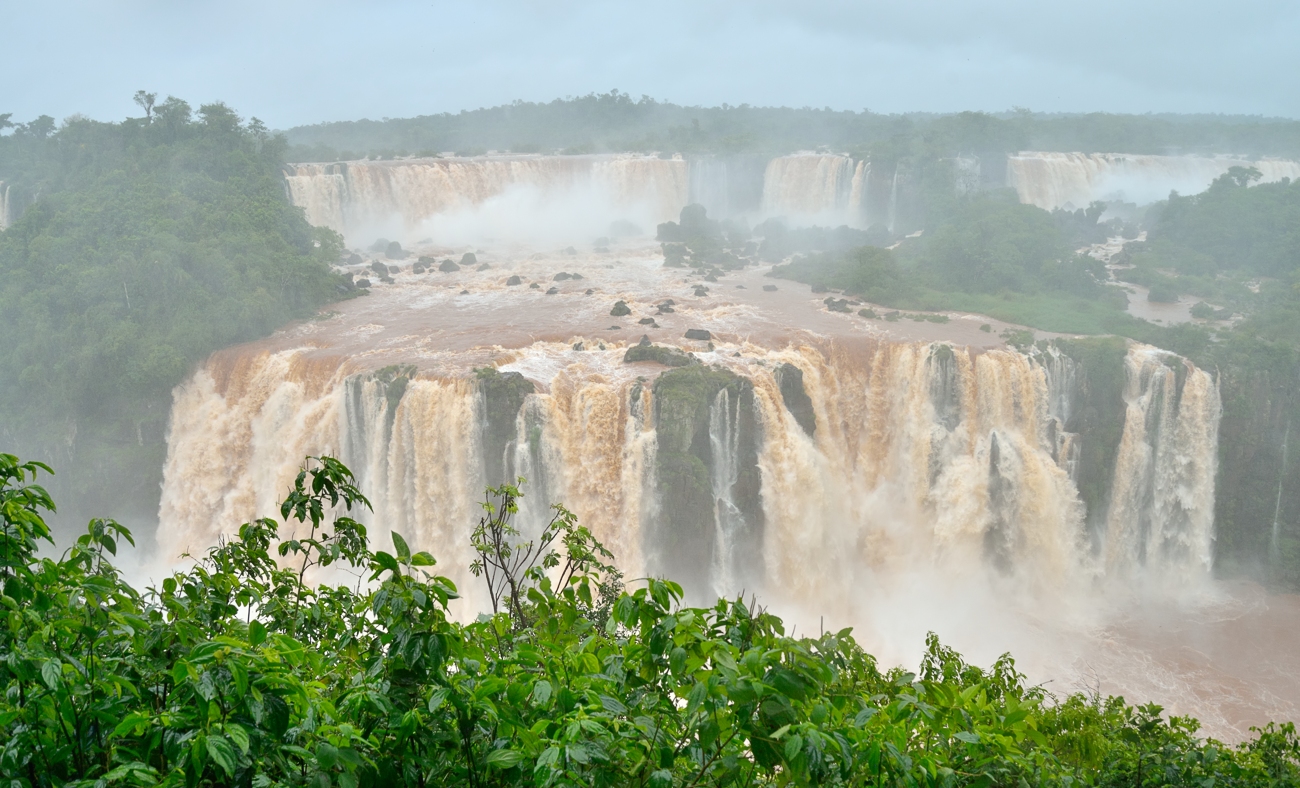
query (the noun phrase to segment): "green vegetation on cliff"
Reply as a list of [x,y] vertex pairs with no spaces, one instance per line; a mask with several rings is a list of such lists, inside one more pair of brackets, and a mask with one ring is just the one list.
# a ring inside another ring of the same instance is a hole
[[[884,669],[845,630],[795,638],[779,618],[744,600],[721,600],[711,607],[685,607],[680,585],[652,578],[624,591],[609,553],[562,506],[539,538],[523,543],[511,524],[519,491],[499,487],[473,536],[474,572],[485,583],[487,612],[475,618],[450,580],[434,573],[435,558],[393,533],[391,552],[369,547],[364,525],[348,516],[369,507],[347,469],[330,457],[309,461],[277,514],[239,526],[236,534],[143,592],[126,583],[113,561],[131,533],[113,520],[97,519],[57,558],[36,555],[50,537],[43,519],[54,504],[33,478],[42,468],[0,453],[0,687],[0,780],[16,788],[308,786],[350,788],[378,786],[645,786],[656,788],[747,786],[1206,786],[1279,788],[1300,783],[1300,741],[1292,724],[1270,725],[1239,747],[1198,738],[1196,720],[1097,696],[1056,697],[1027,683],[1008,654],[982,670],[930,636],[918,670]],[[315,566],[340,573],[341,583],[304,584]]]
[[951,114],[913,113],[892,115],[824,109],[740,106],[683,106],[614,91],[540,103],[518,101],[497,107],[400,119],[344,121],[297,127],[286,132],[298,161],[348,159],[368,155],[384,157],[449,152],[472,154],[495,150],[529,153],[545,152],[660,151],[720,154],[755,153],[770,154],[825,147],[871,154],[875,161],[925,160],[962,154],[1004,153],[1021,150],[1078,150],[1088,152],[1149,153],[1231,152],[1283,156],[1300,155],[1300,122],[1253,117],[1107,114],[1051,115],[1020,111],[995,114],[968,112]]
[[147,117],[106,124],[73,117],[60,126],[27,124],[0,139],[0,177],[25,209],[13,226],[0,234],[0,310],[12,340],[0,344],[0,436],[67,468],[64,496],[97,509],[109,501],[132,517],[154,515],[171,390],[196,363],[218,348],[263,336],[285,323],[349,292],[350,285],[328,271],[341,250],[341,239],[330,231],[311,227],[287,199],[281,171],[287,144],[255,119],[246,123],[222,103],[205,105],[196,112],[174,97],[155,107],[149,97]]

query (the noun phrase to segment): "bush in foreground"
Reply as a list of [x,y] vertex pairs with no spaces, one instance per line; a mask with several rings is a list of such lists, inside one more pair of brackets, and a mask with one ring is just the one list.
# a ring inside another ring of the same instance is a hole
[[[1271,726],[1237,749],[1197,738],[1195,720],[1162,717],[1159,706],[1129,707],[1120,698],[1052,697],[1026,684],[1008,655],[983,671],[931,638],[919,672],[881,671],[845,630],[812,638],[789,637],[779,619],[742,600],[721,600],[710,608],[682,608],[680,586],[653,578],[626,593],[610,556],[562,506],[539,538],[524,543],[511,526],[518,489],[491,489],[475,537],[474,573],[484,580],[494,612],[462,625],[447,617],[458,590],[434,571],[435,559],[393,535],[394,552],[371,551],[363,524],[331,513],[369,507],[346,467],[330,457],[310,461],[274,518],[248,523],[185,570],[140,593],[124,581],[111,559],[130,532],[111,520],[92,520],[84,536],[58,558],[37,555],[50,534],[41,517],[55,505],[32,478],[43,466],[0,454],[0,583],[5,620],[0,636],[0,776],[8,786],[426,786],[1073,785],[1295,785],[1300,778],[1300,745],[1292,725]],[[306,583],[310,573],[346,581]]]

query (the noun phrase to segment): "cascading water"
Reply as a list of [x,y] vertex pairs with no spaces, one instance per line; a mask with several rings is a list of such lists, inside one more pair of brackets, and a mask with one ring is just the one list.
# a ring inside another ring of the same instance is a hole
[[820,217],[823,222],[843,223],[847,217],[855,170],[855,162],[847,156],[824,154],[801,153],[772,159],[768,164],[764,177],[762,208],[765,214],[776,216],[797,217]]
[[[680,556],[667,547],[681,523],[696,522],[661,497],[663,468],[705,467],[707,568],[699,592],[777,589],[792,602],[823,607],[851,596],[857,577],[959,554],[1035,588],[1049,589],[1096,571],[1084,531],[1083,509],[1072,479],[1077,437],[1065,431],[1077,386],[1074,362],[1055,352],[1029,356],[1004,350],[974,354],[945,345],[884,342],[865,361],[812,349],[775,351],[739,361],[718,354],[717,390],[702,403],[701,443],[680,420],[695,407],[630,376],[612,377],[597,366],[569,365],[522,399],[505,452],[504,474],[527,477],[521,527],[535,533],[549,517],[548,504],[562,501],[616,553],[628,572],[671,569]],[[168,555],[205,545],[243,521],[272,510],[303,455],[334,451],[351,466],[375,505],[372,527],[377,538],[396,530],[454,567],[465,566],[477,495],[486,481],[485,405],[472,378],[429,379],[406,367],[361,373],[310,361],[305,350],[232,359],[222,354],[177,391],[165,478],[160,541]],[[1145,565],[1166,572],[1203,573],[1209,568],[1218,398],[1211,376],[1174,357],[1140,346],[1128,353],[1125,425],[1108,519],[1104,571],[1125,574]],[[817,430],[795,417],[775,368],[798,368]],[[657,433],[677,434],[672,451],[690,454],[679,467],[657,461]],[[656,395],[660,406],[659,425],[649,418]],[[582,354],[604,364],[601,352]],[[759,481],[748,493],[746,474]]]
[[1137,346],[1126,356],[1125,420],[1114,471],[1106,537],[1107,571],[1125,573],[1140,565],[1169,577],[1192,579],[1207,577],[1212,564],[1214,478],[1217,466],[1217,430],[1221,407],[1216,383],[1208,373],[1173,355],[1149,347]]
[[1023,152],[1007,158],[1007,184],[1018,192],[1021,202],[1049,210],[1066,207],[1084,208],[1096,200],[1116,200],[1144,204],[1165,199],[1172,190],[1185,195],[1199,193],[1232,167],[1254,167],[1262,173],[1262,182],[1300,178],[1300,161],[1265,159],[1252,160],[1228,156],[1173,156],[1047,152]]
[[12,218],[10,214],[10,185],[0,179],[0,232],[5,230],[12,224]]
[[291,201],[304,209],[310,222],[356,238],[367,232],[421,233],[457,242],[472,236],[499,232],[500,218],[509,217],[519,232],[544,234],[573,213],[592,213],[590,232],[603,235],[610,222],[620,219],[654,223],[676,218],[688,197],[687,165],[682,159],[635,155],[592,155],[588,156],[504,156],[294,165],[286,178]]

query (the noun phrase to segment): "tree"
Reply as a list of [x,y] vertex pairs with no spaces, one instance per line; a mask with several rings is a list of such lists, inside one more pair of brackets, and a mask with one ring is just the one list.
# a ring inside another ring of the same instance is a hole
[[152,122],[153,110],[157,94],[139,90],[134,94],[133,101],[146,112],[146,122]]

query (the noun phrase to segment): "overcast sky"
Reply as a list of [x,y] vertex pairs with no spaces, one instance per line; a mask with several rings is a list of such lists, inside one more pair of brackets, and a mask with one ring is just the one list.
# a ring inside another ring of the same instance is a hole
[[1300,117],[1300,3],[1293,0],[930,0],[765,2],[761,0],[661,2],[496,1],[448,2],[384,0],[133,0],[78,2],[0,0],[5,72],[0,81],[0,113],[13,112],[16,120],[81,113],[107,121],[138,113],[129,98],[138,88],[178,96],[196,104],[219,99],[278,128],[330,120],[411,116],[612,90],[686,104],[756,104],[903,111],[1004,110],[1018,105],[1040,111],[1217,112]]

